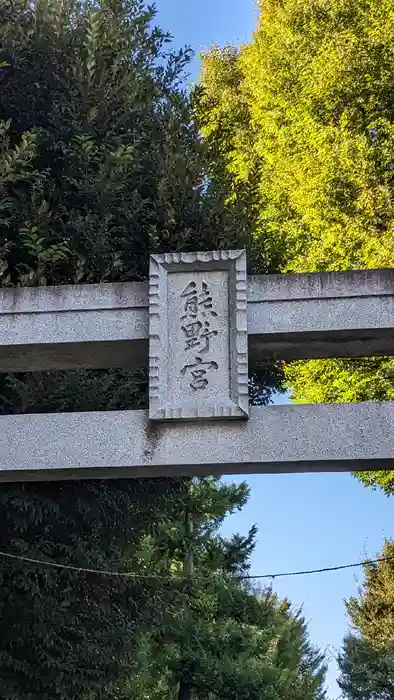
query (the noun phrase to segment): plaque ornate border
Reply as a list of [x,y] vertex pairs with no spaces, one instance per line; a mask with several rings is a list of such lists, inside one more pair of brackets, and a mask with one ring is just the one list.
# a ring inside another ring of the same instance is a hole
[[[247,292],[246,250],[219,250],[221,251],[152,254],[150,258],[149,297],[149,419],[156,421],[211,419],[245,419],[249,417],[248,374]],[[216,270],[229,270],[229,319],[230,393],[231,405],[224,406],[218,402],[209,412],[199,407],[192,414],[187,410],[187,416],[182,409],[169,406],[166,394],[167,307],[167,272],[187,272]]]

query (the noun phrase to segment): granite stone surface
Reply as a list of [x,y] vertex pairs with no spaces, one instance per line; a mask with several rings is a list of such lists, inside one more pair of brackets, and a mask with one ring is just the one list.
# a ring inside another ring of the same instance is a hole
[[246,255],[244,251],[214,251],[201,253],[173,253],[151,256],[149,299],[150,327],[149,374],[150,383],[149,402],[151,420],[187,420],[248,418],[248,369]]
[[128,411],[0,416],[0,481],[31,480],[188,475],[309,472],[314,471],[340,471],[392,469],[394,465],[394,402],[377,403],[368,402],[359,404],[314,405],[251,407],[249,421],[217,421],[152,423],[146,411]]
[[[394,355],[394,270],[367,270],[299,275],[271,275],[251,276],[248,280],[246,317],[243,322],[247,325],[250,367],[271,356],[286,360],[303,358]],[[149,312],[148,282],[7,289],[0,289],[0,372],[85,367],[139,367],[148,365]]]

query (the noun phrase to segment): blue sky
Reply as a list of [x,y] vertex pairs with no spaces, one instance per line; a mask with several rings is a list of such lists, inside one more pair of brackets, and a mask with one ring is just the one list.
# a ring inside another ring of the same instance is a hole
[[[255,523],[259,526],[258,544],[253,559],[252,574],[321,568],[356,562],[362,558],[373,557],[381,550],[384,537],[394,537],[393,514],[394,502],[381,493],[367,489],[348,474],[295,474],[278,476],[252,475],[247,480],[251,488],[251,499],[242,512],[229,518],[224,527],[226,533],[237,531],[244,532]],[[349,570],[302,577],[276,579],[273,584],[278,594],[289,598],[296,607],[302,605],[305,618],[308,622],[312,642],[327,650],[329,658],[329,670],[327,682],[330,700],[336,700],[340,695],[336,682],[337,672],[334,656],[341,643],[347,624],[343,600],[357,592],[357,585],[362,579],[362,569]],[[160,25],[171,32],[177,46],[191,45],[198,55],[212,44],[238,43],[249,41],[256,23],[257,12],[254,0],[157,0],[158,18]],[[191,66],[191,81],[196,80],[199,68],[198,57]]]
[[190,68],[191,80],[195,80],[198,76],[199,64],[198,56],[213,43],[220,45],[228,43],[237,44],[247,42],[250,38],[254,29],[258,15],[257,6],[253,0],[154,0],[158,11],[158,22],[162,28],[170,31],[174,39],[176,46],[182,47],[186,45],[191,46],[196,53],[196,57]]

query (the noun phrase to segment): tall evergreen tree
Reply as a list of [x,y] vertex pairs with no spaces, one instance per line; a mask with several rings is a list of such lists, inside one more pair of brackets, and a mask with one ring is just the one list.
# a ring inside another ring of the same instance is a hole
[[[238,50],[229,47],[223,50],[213,49],[204,57],[201,80],[195,96],[196,112],[210,150],[212,177],[227,188],[229,201],[236,202],[253,228],[252,236],[263,258],[276,259],[286,272],[300,272],[394,267],[394,111],[392,95],[392,75],[394,68],[394,18],[391,0],[263,0],[258,25],[251,43]],[[291,364],[286,367],[287,380],[297,401],[310,403],[394,399],[394,362],[391,357],[365,360],[320,360]],[[366,484],[378,484],[390,492],[394,489],[393,472],[360,475]]]
[[235,535],[224,539],[220,534],[220,527],[226,515],[243,506],[248,496],[246,484],[232,485],[210,478],[192,481],[185,504],[187,516],[191,518],[192,528],[185,522],[169,532],[170,542],[162,540],[162,555],[166,553],[169,569],[173,575],[186,577],[178,582],[182,606],[174,596],[160,628],[140,637],[140,648],[133,656],[129,679],[116,700],[222,700],[322,700],[326,697],[323,689],[324,669],[321,655],[311,646],[302,617],[291,609],[288,601],[280,601],[270,590],[256,591],[250,583],[241,579],[250,571],[250,558],[255,545],[256,528],[252,528],[246,536]]
[[393,642],[382,648],[377,649],[370,643],[353,635],[345,637],[342,653],[338,660],[341,672],[341,676],[338,682],[344,697],[350,700],[393,700],[394,696],[394,647]]
[[348,700],[393,700],[394,696],[394,542],[386,540],[381,555],[382,561],[364,566],[364,581],[357,598],[353,597],[346,604],[352,628],[350,632],[345,638],[342,652],[338,660],[341,672],[339,684]]

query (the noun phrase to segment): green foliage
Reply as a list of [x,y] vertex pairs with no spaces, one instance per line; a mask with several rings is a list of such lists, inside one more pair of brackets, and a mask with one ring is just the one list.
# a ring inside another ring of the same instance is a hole
[[[154,25],[154,10],[139,0],[0,0],[0,282],[1,286],[62,284],[145,279],[149,253],[154,251],[207,249],[240,246],[249,242],[251,224],[218,181],[207,180],[208,148],[199,135],[188,98],[179,84],[189,52],[172,53],[169,37]],[[201,662],[210,663],[212,688],[234,690],[233,670],[246,691],[273,676],[278,698],[302,686],[316,700],[320,692],[320,662],[309,649],[301,623],[273,612],[266,631],[254,596],[246,597],[245,638],[261,657],[256,667],[245,649],[241,650],[252,676],[246,677],[235,648],[241,592],[233,577],[247,569],[255,532],[223,541],[217,530],[225,515],[246,503],[247,489],[207,479],[192,485],[189,480],[148,479],[94,482],[3,484],[0,490],[2,549],[15,554],[79,567],[144,574],[147,579],[103,577],[0,559],[0,606],[3,626],[0,641],[0,697],[15,700],[103,700],[116,697],[165,698],[189,672],[193,647],[210,642],[203,656],[196,654],[201,669],[192,676],[194,685],[202,684]],[[146,407],[146,368],[133,375],[120,370],[23,374],[0,376],[0,414],[117,409]],[[196,567],[210,579],[202,590],[180,586],[174,576],[181,571],[184,555],[190,545],[195,549]],[[272,387],[279,386],[281,375],[276,366],[264,367],[251,386],[254,401],[268,402]],[[288,668],[285,653],[268,655],[268,640],[294,635],[295,651]],[[214,658],[220,646],[207,632],[218,634],[226,628],[226,684]],[[188,502],[197,525],[192,544],[183,529],[183,510]],[[268,256],[254,261],[255,269],[266,270],[271,263]],[[223,577],[231,593],[226,603]],[[221,625],[215,621],[215,609],[220,612]]]
[[42,284],[108,281],[143,278],[147,272],[148,255],[152,250],[174,248],[185,250],[195,248],[197,240],[202,248],[230,245],[243,235],[226,211],[219,196],[205,192],[203,149],[192,121],[187,98],[177,83],[189,53],[167,53],[168,36],[152,26],[154,12],[139,1],[103,2],[96,7],[88,3],[65,2],[60,5],[42,0],[32,3],[2,0],[0,7],[0,54],[6,65],[1,71],[0,117],[4,122],[2,166],[2,243],[7,242],[7,250],[3,252],[3,266],[8,264],[9,284]]
[[[36,285],[140,279],[146,274],[149,251],[157,250],[219,247],[233,244],[240,230],[223,205],[222,198],[204,187],[204,154],[179,77],[189,54],[168,51],[169,37],[153,26],[154,11],[137,0],[99,2],[0,0],[0,284],[5,285]],[[147,583],[77,574],[3,560],[1,564],[0,595],[3,629],[0,644],[0,697],[24,699],[112,697],[113,684],[119,677],[141,630],[158,623],[173,592],[154,580]],[[2,485],[0,495],[2,518],[2,549],[16,554],[89,568],[139,571],[145,555],[143,543],[176,520],[188,483],[174,480],[131,481],[116,482]],[[112,371],[0,376],[0,411],[6,413],[132,408],[146,405],[146,375]]]
[[[394,64],[394,15],[392,0],[267,0],[261,3],[259,23],[251,43],[240,48],[213,49],[204,57],[200,85],[195,95],[196,113],[211,154],[213,177],[227,188],[228,198],[251,222],[255,247],[264,259],[276,260],[285,272],[301,272],[394,267],[394,138],[392,88]],[[393,399],[394,361],[391,357],[374,360],[317,361],[288,365],[286,372],[295,400],[307,403]],[[380,485],[391,493],[393,476],[367,473],[359,476],[366,484]]]
[[358,598],[352,597],[346,604],[353,631],[345,637],[343,649],[339,659],[341,674],[340,685],[349,700],[392,700],[394,696],[394,542],[386,540],[380,557],[388,560],[364,566],[364,583],[360,589]]
[[[94,697],[110,698],[112,684],[118,677],[127,656],[135,643],[138,630],[148,627],[152,614],[159,621],[168,592],[154,580],[150,585],[137,581],[108,578],[4,560],[1,564],[0,587],[0,607],[3,626],[0,647],[0,697],[5,698],[85,698],[87,690]],[[135,552],[152,521],[170,517],[165,509],[162,484],[146,493],[143,484],[92,483],[88,485],[68,482],[54,487],[50,484],[42,484],[39,489],[32,484],[9,486],[1,492],[2,549],[24,556],[91,568],[123,570],[125,560],[128,567],[138,569],[139,562]]]
[[344,641],[342,654],[339,658],[339,663],[341,674],[339,684],[345,698],[349,700],[393,700],[394,696],[394,648],[392,643],[382,649],[377,650],[369,643],[350,634]]
[[233,585],[216,583],[191,592],[191,605],[186,614],[176,616],[174,609],[167,629],[164,624],[160,644],[168,644],[166,657],[173,679],[181,680],[193,692],[193,698],[215,700],[224,697],[234,700],[258,700],[263,697],[273,700],[277,698],[307,700],[325,697],[321,688],[323,673],[320,666],[321,659],[309,646],[305,639],[305,630],[303,622],[286,613],[269,594],[252,595]]
[[246,485],[227,485],[214,478],[193,482],[186,505],[193,518],[194,530],[192,535],[180,527],[171,530],[171,545],[165,544],[164,551],[171,552],[173,573],[181,576],[185,552],[192,551],[196,579],[190,578],[178,583],[182,604],[176,599],[169,605],[159,630],[141,637],[138,653],[133,656],[130,676],[116,700],[171,700],[175,697],[197,700],[218,700],[224,697],[230,700],[321,700],[325,697],[322,687],[324,672],[321,655],[314,650],[309,643],[304,622],[300,615],[293,612],[286,601],[280,601],[269,591],[260,592],[241,584],[238,577],[248,572],[256,534],[254,527],[245,538],[237,535],[229,539],[220,536],[219,528],[226,513],[241,508],[247,497]]
[[386,539],[380,558],[387,560],[364,566],[364,582],[358,598],[350,598],[346,606],[351,621],[365,639],[373,643],[376,647],[383,646],[388,642],[394,641],[394,542]]

